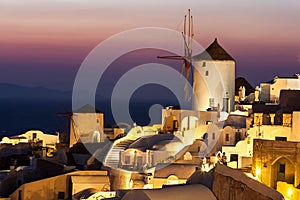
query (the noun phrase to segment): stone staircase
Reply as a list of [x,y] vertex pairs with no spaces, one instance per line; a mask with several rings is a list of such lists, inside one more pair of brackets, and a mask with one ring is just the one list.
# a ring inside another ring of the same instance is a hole
[[126,136],[115,141],[110,149],[106,155],[103,165],[113,168],[118,168],[119,166],[119,158],[120,152],[125,150],[128,146],[139,138],[148,135],[153,135],[157,134],[158,128],[160,128],[160,126],[155,125],[147,127],[142,127],[138,126],[131,129]]
[[104,164],[109,167],[114,168],[118,168],[119,162],[119,156],[120,152],[126,149],[129,145],[135,141],[135,139],[127,139],[120,141],[116,141],[111,148],[106,157],[105,160]]

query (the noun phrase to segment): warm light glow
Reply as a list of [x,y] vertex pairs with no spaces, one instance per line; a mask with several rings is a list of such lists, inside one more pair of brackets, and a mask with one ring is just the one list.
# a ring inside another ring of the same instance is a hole
[[178,178],[178,177],[174,175],[170,175],[167,179],[167,185],[175,185],[179,183]]
[[293,192],[294,191],[290,188],[288,188],[287,194],[289,195],[287,196],[292,196]]
[[167,183],[169,185],[174,185],[178,184],[178,180],[168,180]]
[[129,152],[130,155],[133,156],[137,153],[135,149],[131,149]]
[[260,174],[261,176],[261,169],[257,168],[256,171],[256,176],[257,178]]
[[132,189],[133,187],[133,180],[130,180],[129,184],[129,188]]

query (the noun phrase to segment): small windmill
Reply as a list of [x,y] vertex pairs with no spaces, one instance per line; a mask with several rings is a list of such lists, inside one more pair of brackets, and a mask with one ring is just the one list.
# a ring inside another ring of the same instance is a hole
[[[191,17],[190,9],[188,9],[188,15],[189,16],[185,15],[184,20],[184,29],[182,33],[184,44],[184,56],[159,56],[156,58],[162,59],[181,60],[183,61],[182,64],[181,74],[183,75],[184,73],[186,80],[185,86],[184,88],[185,94],[185,98],[190,101],[191,97],[189,96],[188,87],[188,80],[190,72],[192,73],[192,44],[194,36],[193,17],[192,15]],[[187,25],[187,21],[188,19],[188,23]]]
[[[63,143],[66,143],[69,147],[70,139],[71,134],[74,136],[75,140],[77,140],[79,139],[77,135],[80,135],[77,133],[76,135],[75,131],[77,131],[78,127],[72,116],[73,116],[73,112],[69,112],[63,105],[64,113],[56,113],[56,116],[60,116],[65,117],[65,121],[64,130],[62,137]],[[72,133],[71,132],[71,127],[74,131],[74,133]]]

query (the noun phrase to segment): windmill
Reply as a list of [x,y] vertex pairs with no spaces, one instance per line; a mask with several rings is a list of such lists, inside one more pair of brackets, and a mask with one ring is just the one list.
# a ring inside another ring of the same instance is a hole
[[[76,124],[73,119],[72,117],[73,113],[68,111],[67,110],[64,106],[63,109],[64,107],[64,113],[56,113],[56,116],[65,117],[64,131],[62,135],[61,134],[62,138],[61,138],[63,143],[64,143],[68,146],[69,146],[70,138],[71,131],[70,133],[71,126],[73,126],[72,128],[75,130],[76,130],[74,126],[77,126],[76,125]],[[74,134],[74,137],[76,137],[76,134]]]
[[186,80],[184,88],[185,94],[185,99],[189,101],[191,98],[189,94],[188,87],[188,82],[189,74],[194,72],[190,69],[192,68],[192,44],[194,36],[193,16],[191,16],[191,13],[189,8],[188,10],[188,15],[189,16],[185,15],[184,20],[184,25],[182,34],[183,38],[184,46],[184,56],[158,56],[157,58],[161,59],[180,60],[182,61],[181,76],[184,74]]

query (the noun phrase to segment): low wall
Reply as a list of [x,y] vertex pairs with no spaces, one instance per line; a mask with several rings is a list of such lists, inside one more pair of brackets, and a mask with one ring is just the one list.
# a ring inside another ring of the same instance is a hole
[[59,193],[63,194],[64,197],[61,199],[71,199],[71,195],[72,195],[69,190],[70,188],[70,183],[71,185],[70,178],[72,176],[85,176],[89,175],[90,176],[94,175],[103,176],[107,176],[107,171],[75,171],[77,172],[72,172],[70,173],[57,176],[37,181],[24,184],[20,187],[12,194],[10,196],[11,200],[16,200],[20,199],[25,200],[37,199],[50,200],[55,200],[59,199]]
[[283,200],[284,198],[280,193],[273,189],[268,187],[265,185],[246,176],[243,172],[236,170],[230,168],[222,165],[217,165],[215,170],[214,177],[213,186],[212,190],[218,200],[237,200],[244,199],[267,200]]

